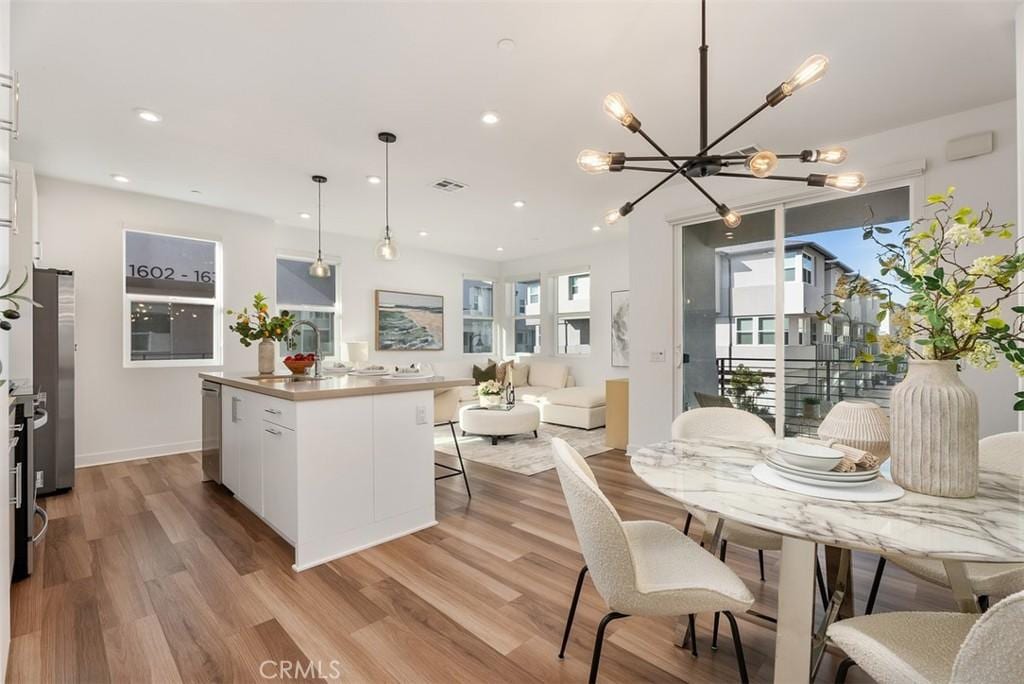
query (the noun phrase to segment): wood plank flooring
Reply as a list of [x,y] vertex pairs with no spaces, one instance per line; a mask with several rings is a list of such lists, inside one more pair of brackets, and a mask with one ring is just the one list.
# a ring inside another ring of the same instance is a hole
[[[291,548],[217,484],[201,483],[199,457],[189,453],[78,470],[78,486],[70,493],[42,500],[52,519],[44,542],[36,548],[35,574],[13,587],[9,682],[251,682],[265,676],[302,680],[322,677],[350,682],[585,682],[597,623],[607,610],[591,584],[586,585],[565,661],[555,658],[571,593],[582,559],[554,469],[529,478],[468,462],[474,497],[468,500],[459,477],[437,482],[438,526],[299,574],[291,571]],[[601,682],[738,682],[732,643],[724,628],[717,653],[710,650],[711,615],[699,616],[699,658],[672,645],[673,620],[635,618],[619,621],[610,629],[601,668]],[[623,452],[611,451],[588,459],[606,493],[625,519],[658,519],[680,527],[684,518],[677,504],[645,487],[632,473]],[[891,565],[876,610],[953,609],[948,592],[918,582]],[[767,582],[759,582],[755,552],[730,546],[728,563],[752,588],[760,611],[775,615],[777,555],[767,552]],[[740,622],[748,666],[753,681],[771,681],[774,632],[750,619]],[[857,609],[861,612],[876,558],[857,555],[854,560]],[[818,681],[832,681],[837,658],[828,655]],[[701,529],[694,523],[690,534],[698,539]]]

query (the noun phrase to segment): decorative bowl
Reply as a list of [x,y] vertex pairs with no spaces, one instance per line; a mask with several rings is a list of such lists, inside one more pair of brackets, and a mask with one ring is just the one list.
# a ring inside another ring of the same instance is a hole
[[295,375],[304,375],[309,367],[314,364],[314,359],[302,359],[286,358],[283,362],[286,367]]
[[786,463],[800,467],[820,471],[826,471],[831,470],[841,462],[843,456],[842,452],[832,448],[803,442],[793,439],[784,439],[777,448],[777,456]]

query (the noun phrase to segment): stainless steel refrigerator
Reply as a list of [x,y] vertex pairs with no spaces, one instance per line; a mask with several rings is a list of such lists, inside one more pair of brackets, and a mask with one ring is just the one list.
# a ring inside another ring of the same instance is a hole
[[33,284],[33,299],[42,306],[33,313],[33,380],[40,404],[44,406],[48,416],[47,424],[35,431],[34,448],[36,484],[41,495],[64,491],[73,487],[75,476],[75,410],[74,387],[75,363],[75,297],[73,272],[67,270],[55,269],[35,269]]

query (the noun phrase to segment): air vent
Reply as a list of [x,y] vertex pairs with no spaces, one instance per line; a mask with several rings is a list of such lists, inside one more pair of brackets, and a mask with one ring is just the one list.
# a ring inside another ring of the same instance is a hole
[[742,155],[740,156],[748,157],[764,149],[757,145],[750,145],[752,146],[747,146],[725,153],[726,156]]
[[464,183],[446,178],[442,178],[431,185],[436,189],[450,193],[461,191],[467,187]]

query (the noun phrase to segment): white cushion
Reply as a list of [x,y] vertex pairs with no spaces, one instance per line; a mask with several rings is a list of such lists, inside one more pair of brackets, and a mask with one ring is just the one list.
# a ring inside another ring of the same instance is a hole
[[529,371],[529,385],[557,388],[562,388],[566,386],[566,382],[569,375],[569,369],[567,365],[556,363],[537,361],[531,361]]
[[545,396],[546,401],[551,404],[584,408],[592,408],[605,405],[605,394],[604,387],[578,387],[558,389],[548,392]]
[[459,412],[460,427],[464,432],[479,435],[503,436],[531,432],[538,429],[540,421],[540,414],[537,407],[529,404],[518,404],[509,411],[480,409],[469,406],[462,407]]
[[516,400],[534,404],[538,404],[547,403],[547,395],[556,389],[555,388],[542,386],[536,386],[528,385],[521,387],[517,387],[515,391],[516,393]]
[[[965,563],[965,569],[973,591],[976,595],[987,595],[994,600],[1024,590],[1024,563]],[[948,587],[948,577],[942,562],[938,560],[886,555],[886,559],[920,578],[938,585]]]
[[[782,535],[734,521],[726,521],[723,527],[722,538],[733,544],[749,548],[774,551],[782,550]],[[687,511],[703,524],[707,522],[707,515],[703,510],[687,508]]]
[[868,674],[880,684],[931,684],[949,682],[956,657],[978,615],[955,613],[938,613],[924,612],[912,613],[898,612],[856,617],[836,622],[828,628],[828,636]]

